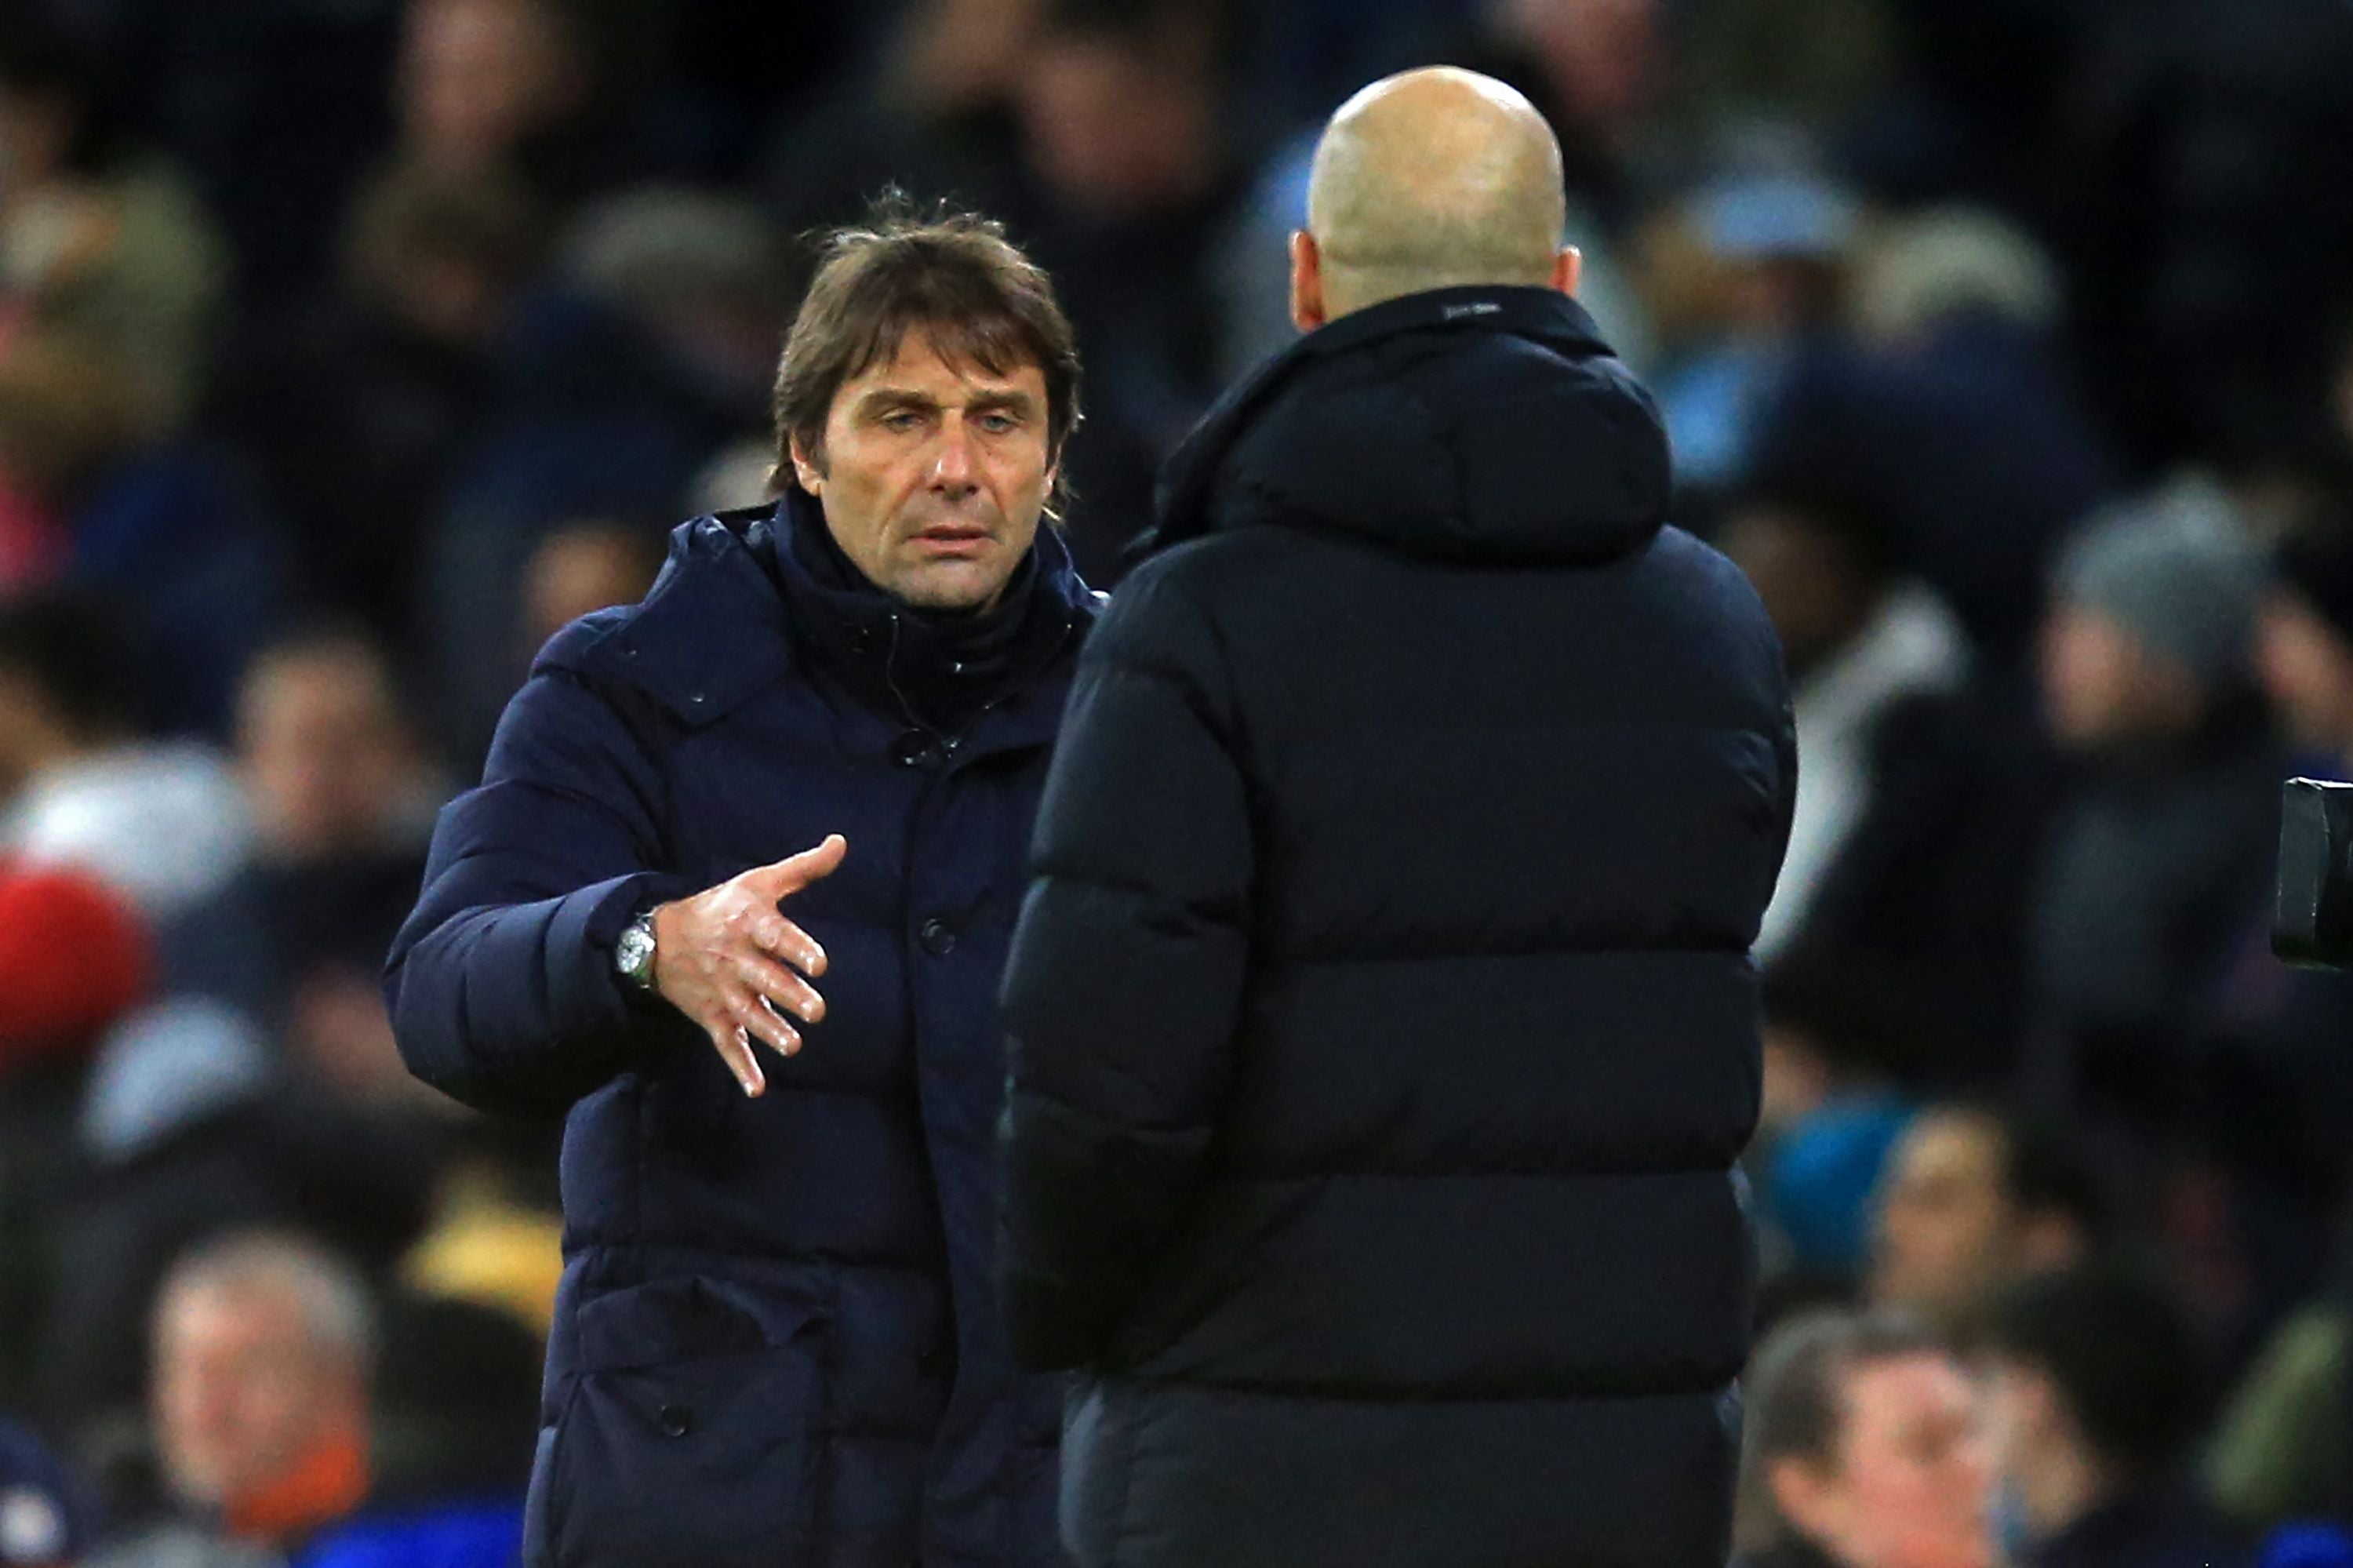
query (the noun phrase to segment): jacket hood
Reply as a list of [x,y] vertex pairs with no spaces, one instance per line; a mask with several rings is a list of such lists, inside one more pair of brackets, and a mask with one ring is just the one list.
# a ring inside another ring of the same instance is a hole
[[1472,562],[1593,565],[1644,547],[1664,524],[1671,485],[1667,440],[1655,406],[1574,301],[1548,288],[1478,286],[1427,291],[1360,311],[1315,331],[1264,365],[1214,408],[1172,459],[1162,481],[1157,525],[1143,547],[1159,549],[1213,530],[1254,522],[1276,522],[1357,535],[1409,553]]

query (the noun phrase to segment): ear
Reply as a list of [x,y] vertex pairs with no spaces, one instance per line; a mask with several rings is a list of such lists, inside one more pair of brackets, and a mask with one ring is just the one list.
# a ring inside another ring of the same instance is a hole
[[821,494],[825,477],[823,465],[807,451],[797,435],[789,438],[789,451],[794,478],[803,491],[814,497]]
[[1330,319],[1325,299],[1319,249],[1313,236],[1304,229],[1294,230],[1290,238],[1291,277],[1290,305],[1292,320],[1301,332],[1311,332],[1324,324]]
[[1766,1481],[1780,1514],[1805,1537],[1815,1542],[1834,1541],[1840,1534],[1842,1512],[1838,1490],[1812,1462],[1790,1456],[1774,1461],[1767,1471]]
[[1552,288],[1567,296],[1575,297],[1581,283],[1582,270],[1582,253],[1573,245],[1562,248],[1556,255],[1550,282]]

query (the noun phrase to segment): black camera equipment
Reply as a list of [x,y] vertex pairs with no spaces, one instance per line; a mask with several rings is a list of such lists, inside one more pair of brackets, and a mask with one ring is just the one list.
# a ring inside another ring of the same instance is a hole
[[2353,784],[2299,778],[2287,781],[2284,793],[2281,845],[2272,942],[2274,952],[2284,961],[2303,968],[2353,969]]

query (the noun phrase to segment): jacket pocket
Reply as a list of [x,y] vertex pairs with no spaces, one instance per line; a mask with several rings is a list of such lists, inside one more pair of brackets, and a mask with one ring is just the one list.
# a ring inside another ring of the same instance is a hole
[[815,1433],[823,1393],[823,1338],[830,1316],[821,1303],[784,1298],[701,1277],[655,1281],[592,1298],[579,1311],[580,1374],[556,1429],[543,1436],[544,1480],[535,1474],[529,1525],[551,1568],[783,1568],[809,1559],[818,1452]]

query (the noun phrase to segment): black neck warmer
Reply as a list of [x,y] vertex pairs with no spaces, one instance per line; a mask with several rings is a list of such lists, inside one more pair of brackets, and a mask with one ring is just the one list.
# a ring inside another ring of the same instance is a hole
[[854,691],[911,723],[944,736],[957,736],[1039,664],[1069,628],[1067,608],[1043,588],[1039,547],[1033,546],[994,606],[980,611],[933,610],[902,604],[868,580],[841,549],[815,503],[796,490],[780,507],[776,527],[756,529],[753,544],[791,607],[794,631],[849,681]]

